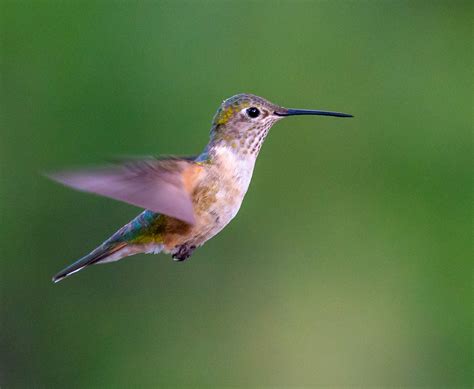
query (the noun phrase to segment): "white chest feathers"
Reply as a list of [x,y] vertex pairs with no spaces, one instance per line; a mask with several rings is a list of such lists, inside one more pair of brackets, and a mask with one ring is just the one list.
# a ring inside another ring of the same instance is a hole
[[248,189],[252,176],[255,163],[255,156],[248,154],[243,156],[230,147],[221,146],[215,148],[213,158],[213,167],[216,177],[218,190],[216,194],[216,206],[220,208],[219,212],[223,220],[227,224],[237,213],[240,207],[244,197]]

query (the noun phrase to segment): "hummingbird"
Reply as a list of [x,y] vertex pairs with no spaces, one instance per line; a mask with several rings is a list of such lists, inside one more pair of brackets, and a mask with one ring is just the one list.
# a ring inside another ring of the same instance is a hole
[[267,135],[274,123],[286,117],[300,115],[319,115],[339,117],[353,117],[349,114],[319,110],[288,109],[272,103],[263,98],[250,94],[238,94],[223,101],[212,120],[209,141],[201,154],[191,157],[166,156],[130,160],[104,167],[55,172],[47,176],[62,184],[81,191],[93,193],[137,206],[145,210],[91,252],[56,274],[52,279],[55,283],[91,265],[107,263],[140,253],[168,253],[176,261],[183,261],[189,258],[195,250],[217,234],[236,216],[249,186],[258,154]]

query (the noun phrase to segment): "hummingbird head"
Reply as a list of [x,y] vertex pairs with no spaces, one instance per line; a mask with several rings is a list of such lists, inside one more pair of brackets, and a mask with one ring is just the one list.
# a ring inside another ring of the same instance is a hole
[[223,143],[239,151],[243,154],[257,155],[266,136],[269,130],[275,122],[287,116],[302,115],[318,115],[344,117],[352,117],[352,115],[336,112],[313,110],[289,109],[276,105],[261,97],[250,94],[238,94],[223,101],[216,113],[212,122],[211,135],[211,142]]

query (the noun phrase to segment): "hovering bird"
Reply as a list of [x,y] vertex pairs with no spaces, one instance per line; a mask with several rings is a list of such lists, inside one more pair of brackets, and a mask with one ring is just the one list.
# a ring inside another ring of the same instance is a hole
[[132,204],[146,210],[120,229],[93,251],[56,274],[52,281],[57,282],[90,265],[115,261],[128,256],[140,253],[170,253],[175,261],[183,261],[190,257],[195,249],[217,234],[236,216],[250,183],[256,160],[263,142],[274,123],[288,116],[301,115],[319,115],[341,117],[352,117],[352,115],[336,112],[284,108],[252,94],[238,94],[224,101],[213,118],[209,142],[202,153],[195,157],[174,157],[152,158],[131,161],[109,167],[53,173],[49,177],[63,184],[81,191],[94,193]]

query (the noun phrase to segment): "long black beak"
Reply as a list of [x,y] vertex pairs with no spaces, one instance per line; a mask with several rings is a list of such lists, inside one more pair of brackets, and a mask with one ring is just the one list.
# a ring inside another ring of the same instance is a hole
[[279,110],[274,112],[275,115],[285,117],[283,116],[305,115],[320,115],[324,116],[345,117],[353,117],[353,115],[348,114],[344,113],[327,111],[317,110],[290,109],[282,108]]

